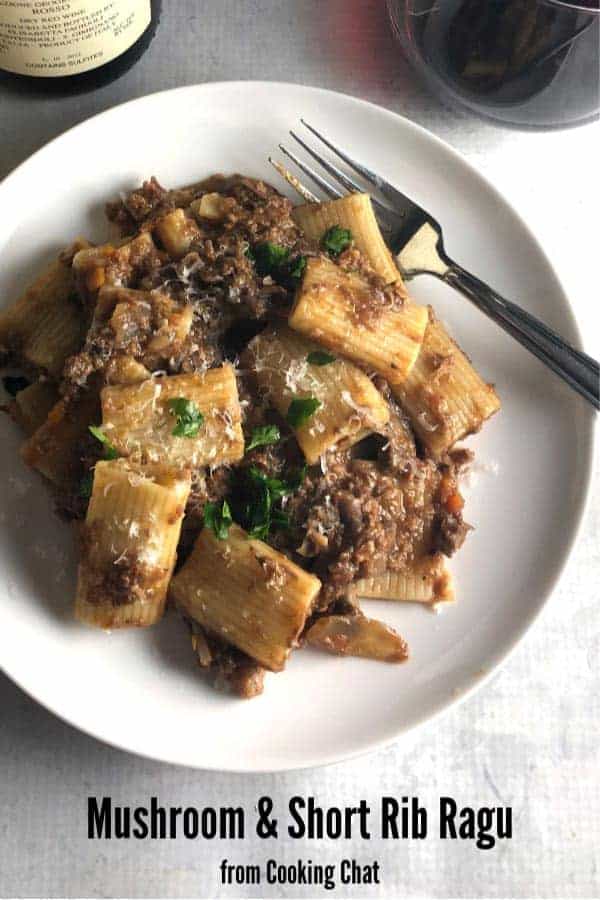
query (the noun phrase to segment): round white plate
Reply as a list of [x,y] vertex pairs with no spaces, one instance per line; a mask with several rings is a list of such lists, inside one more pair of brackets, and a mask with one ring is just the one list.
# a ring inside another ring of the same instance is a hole
[[[394,625],[410,642],[411,661],[400,666],[337,658],[307,650],[294,654],[284,674],[267,677],[264,695],[249,702],[215,693],[197,672],[184,628],[173,614],[149,631],[102,634],[74,623],[71,612],[75,567],[71,530],[55,518],[41,482],[26,470],[18,458],[19,436],[10,422],[3,420],[1,448],[5,499],[1,511],[0,552],[3,592],[0,616],[0,665],[22,688],[55,713],[90,734],[125,749],[173,763],[223,770],[276,771],[337,761],[384,745],[458,700],[483,680],[523,635],[556,584],[576,535],[589,481],[593,436],[591,411],[541,365],[455,293],[433,279],[420,278],[410,286],[417,301],[433,304],[487,379],[496,383],[504,410],[470,441],[480,463],[497,474],[482,473],[469,492],[466,517],[476,528],[453,563],[459,601],[438,616],[416,605],[369,602],[368,612]],[[225,83],[188,87],[140,99],[97,116],[52,142],[15,171],[0,187],[4,226],[1,241],[0,293],[7,300],[14,297],[46,260],[78,233],[98,240],[107,230],[102,221],[103,202],[154,174],[167,186],[184,184],[216,171],[240,171],[278,181],[266,160],[301,115],[399,186],[443,222],[448,252],[508,296],[517,300],[572,340],[579,340],[574,319],[550,263],[523,222],[490,185],[447,145],[399,116],[359,100],[321,90],[270,83]]]

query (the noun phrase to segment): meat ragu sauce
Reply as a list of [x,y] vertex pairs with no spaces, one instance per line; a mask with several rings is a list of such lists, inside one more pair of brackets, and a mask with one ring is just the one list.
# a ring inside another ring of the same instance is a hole
[[[91,247],[89,269],[81,264],[76,275],[79,301],[92,326],[81,350],[66,361],[60,389],[67,411],[88,404],[102,386],[123,380],[123,363],[140,369],[132,373],[132,380],[151,373],[180,374],[202,372],[230,361],[235,368],[246,446],[258,426],[277,425],[281,439],[248,451],[238,464],[194,468],[176,563],[180,569],[203,525],[205,505],[227,499],[234,520],[244,525],[243,495],[249,473],[295,482],[295,487],[278,500],[281,528],[274,519],[265,541],[322,582],[304,631],[324,614],[362,617],[356,594],[356,581],[391,571],[400,571],[418,554],[452,554],[461,545],[470,526],[464,523],[456,476],[471,458],[467,450],[452,450],[436,460],[429,458],[385,379],[364,369],[389,406],[389,423],[347,449],[334,449],[323,454],[318,464],[307,466],[290,425],[270,405],[248,360],[247,343],[269,326],[287,321],[298,283],[294,263],[328,254],[304,237],[291,217],[292,204],[267,183],[240,176],[215,176],[189,188],[167,191],[153,178],[121,200],[109,204],[106,213],[128,243],[115,244],[110,263],[123,311],[116,323],[108,291],[107,318],[94,304],[98,286]],[[264,669],[247,655],[186,619],[200,664],[242,696],[253,696],[262,690]],[[406,296],[403,287],[384,283],[353,243],[333,258],[342,271],[361,273],[369,286],[355,312],[362,325],[376,329],[381,309],[401,308]],[[57,491],[58,508],[66,518],[84,519],[88,501],[80,484],[103,454],[103,446],[88,432],[79,443],[67,477]],[[219,222],[189,216],[188,249],[181,257],[161,237],[160,220],[171,211],[187,210],[196,199],[215,191],[222,197]],[[252,249],[267,242],[286,249],[286,266],[265,275]],[[177,304],[178,315],[191,314],[191,326],[179,339],[167,298]],[[124,291],[158,291],[146,305],[122,303]],[[115,570],[115,589],[127,584]],[[99,421],[97,413],[89,413],[89,422]],[[163,320],[169,327],[160,340]]]

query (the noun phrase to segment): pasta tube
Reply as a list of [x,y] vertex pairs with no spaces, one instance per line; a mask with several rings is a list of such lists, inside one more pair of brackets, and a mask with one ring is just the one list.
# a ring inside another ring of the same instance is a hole
[[[165,463],[176,467],[214,465],[240,460],[244,453],[244,442],[241,424],[241,413],[234,370],[230,364],[209,370],[202,374],[181,375],[150,379],[134,385],[106,386],[101,393],[103,430],[107,438],[120,454],[142,462]],[[189,415],[189,427],[185,427]]]
[[467,357],[449,336],[441,324],[429,309],[429,322],[419,355],[405,382],[393,385],[394,392],[407,413],[418,436],[432,456],[440,457],[459,440],[480,429],[484,421],[500,409],[500,401],[492,385],[486,384],[475,370]]
[[83,342],[85,331],[85,318],[74,293],[75,287],[71,266],[61,257],[52,263],[34,282],[16,302],[0,313],[0,345],[10,357],[23,364],[48,373],[55,377],[60,377],[66,358],[77,351]]
[[311,364],[311,356],[322,354],[318,345],[287,328],[282,327],[262,333],[252,340],[248,348],[251,364],[260,385],[281,415],[285,417],[294,398],[312,397],[321,404],[310,418],[295,428],[297,440],[308,462],[314,464],[324,452],[333,446],[349,447],[371,432],[382,429],[389,420],[390,412],[386,402],[367,376],[349,361],[332,359],[324,365]]
[[80,621],[105,629],[152,625],[162,617],[169,582],[174,566],[184,511],[190,489],[190,476],[160,466],[138,467],[124,460],[96,463],[92,493],[81,537],[81,556],[75,605],[75,616]]
[[362,193],[355,193],[333,201],[303,204],[294,208],[292,212],[292,218],[308,238],[319,243],[326,232],[335,225],[349,229],[356,246],[368,260],[372,268],[388,283],[392,282],[402,286],[401,275],[385,242],[379,228],[369,195]]
[[355,583],[358,597],[387,600],[416,602],[428,604],[451,601],[455,599],[452,578],[443,556],[437,553],[433,555],[422,557],[408,564],[406,568],[397,572],[389,571],[384,574],[361,580]]
[[76,485],[82,474],[80,445],[82,440],[88,433],[88,426],[98,421],[99,409],[98,395],[88,391],[75,401],[68,402],[61,400],[53,406],[46,420],[22,446],[21,455],[26,464],[37,471],[61,489],[70,490]]
[[28,436],[32,435],[47,419],[50,412],[57,402],[59,398],[56,386],[48,381],[39,381],[31,384],[17,393],[10,407],[10,412],[13,418]]
[[427,323],[427,310],[406,300],[396,308],[382,305],[374,296],[373,290],[367,281],[356,273],[347,273],[325,258],[312,258],[307,261],[306,269],[289,320],[290,326],[314,339],[320,343],[362,365],[378,371],[392,384],[402,383],[417,358]]
[[278,671],[283,668],[290,651],[302,630],[307,616],[320,589],[320,581],[294,564],[289,559],[260,540],[250,539],[242,529],[232,525],[226,540],[219,540],[210,529],[204,528],[197,540],[192,553],[171,583],[170,594],[177,606],[209,632],[217,635],[237,647],[269,670]]

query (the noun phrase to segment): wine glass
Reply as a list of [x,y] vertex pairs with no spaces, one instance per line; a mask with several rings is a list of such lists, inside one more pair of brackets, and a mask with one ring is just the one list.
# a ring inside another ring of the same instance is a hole
[[482,114],[519,126],[560,127],[579,124],[597,117],[600,109],[600,0],[446,0],[387,0],[390,17],[396,34],[408,58],[441,97],[465,105]]

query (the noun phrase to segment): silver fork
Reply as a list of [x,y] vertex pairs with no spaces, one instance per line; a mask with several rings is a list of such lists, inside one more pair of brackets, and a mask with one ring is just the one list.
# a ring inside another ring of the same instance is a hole
[[[301,119],[302,124],[352,171],[373,187],[386,202],[375,196],[371,198],[379,225],[402,274],[407,280],[421,274],[434,275],[463,294],[479,309],[543,362],[596,408],[600,410],[600,366],[596,360],[574,347],[553,330],[528,312],[500,295],[481,280],[450,259],[444,248],[442,228],[435,218],[391,184],[331,142],[312,126]],[[280,143],[280,150],[327,196],[334,199],[343,197],[345,192],[362,192],[366,189],[343,169],[317,152],[292,130],[291,136],[343,190],[334,185],[321,174]],[[320,202],[318,198],[282,165],[269,157],[269,161],[307,202]]]

